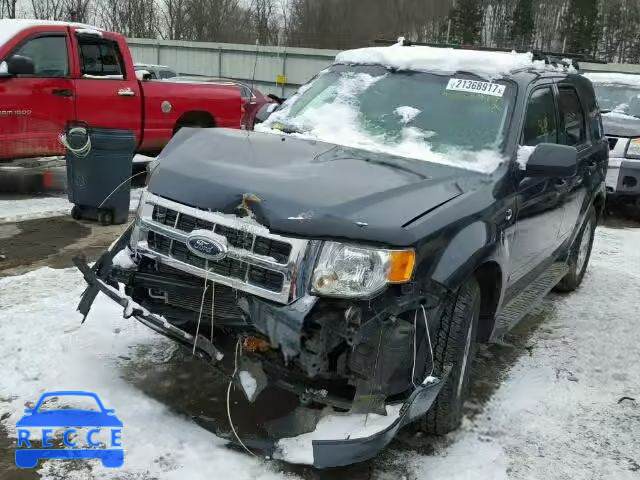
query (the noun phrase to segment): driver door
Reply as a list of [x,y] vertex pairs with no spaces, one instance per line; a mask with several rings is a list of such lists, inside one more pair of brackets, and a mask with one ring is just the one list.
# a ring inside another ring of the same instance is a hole
[[[518,178],[516,224],[516,229],[510,251],[511,262],[510,277],[510,284],[514,284],[532,272],[547,259],[560,244],[560,235],[564,213],[562,189],[564,184],[558,179],[547,177],[527,177],[524,173],[520,173]],[[534,147],[541,143],[558,143],[559,123],[556,98],[552,84],[545,84],[534,89],[529,97],[521,141],[522,146]]]
[[57,139],[69,120],[75,119],[75,104],[73,82],[70,78],[69,45],[66,27],[52,28],[51,32],[37,33],[22,42],[7,56],[20,55],[30,58],[34,64],[35,70],[33,75],[22,75],[0,78],[0,159],[23,158],[64,154],[64,149]]

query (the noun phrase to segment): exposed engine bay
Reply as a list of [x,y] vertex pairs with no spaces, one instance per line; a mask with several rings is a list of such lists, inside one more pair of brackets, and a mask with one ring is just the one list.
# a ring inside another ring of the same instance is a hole
[[[425,295],[423,286],[415,284],[394,285],[369,300],[323,298],[309,293],[308,285],[312,271],[319,261],[321,242],[273,235],[250,215],[242,216],[242,204],[237,215],[209,212],[182,205],[147,192],[142,198],[135,222],[92,269],[76,260],[89,284],[78,310],[86,315],[98,289],[123,305],[125,317],[133,316],[155,330],[178,341],[231,375],[250,403],[268,386],[275,386],[299,396],[299,411],[294,412],[284,431],[302,434],[315,426],[327,408],[339,413],[385,416],[393,412],[385,426],[401,426],[401,407],[414,395],[439,381],[433,376],[433,358],[428,317],[436,313],[438,295]],[[344,460],[321,455],[312,461],[317,466],[331,466]],[[275,426],[272,441],[277,442],[279,435]]]

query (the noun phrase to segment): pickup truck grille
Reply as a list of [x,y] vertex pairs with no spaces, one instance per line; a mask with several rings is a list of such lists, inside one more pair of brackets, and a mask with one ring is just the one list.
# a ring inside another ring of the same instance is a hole
[[[150,194],[146,194],[143,206],[136,221],[141,231],[132,246],[140,253],[155,258],[163,265],[196,275],[230,287],[282,303],[292,301],[297,294],[295,285],[308,242],[304,240],[287,238],[272,234],[263,226],[253,221],[229,215],[196,209]],[[195,254],[186,247],[188,235],[195,230],[208,230],[225,237],[229,246],[227,256],[219,261],[208,260]]]

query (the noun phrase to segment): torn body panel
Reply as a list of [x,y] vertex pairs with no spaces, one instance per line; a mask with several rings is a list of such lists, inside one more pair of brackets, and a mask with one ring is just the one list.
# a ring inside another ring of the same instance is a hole
[[[430,314],[438,310],[438,295],[445,294],[447,290],[434,288],[426,295],[426,285],[396,286],[370,300],[346,300],[317,297],[292,288],[290,294],[298,296],[287,303],[279,303],[240,289],[167,265],[162,258],[137,247],[142,243],[138,221],[91,268],[79,259],[74,260],[88,284],[78,309],[86,316],[97,293],[101,292],[123,307],[123,317],[132,317],[161,334],[181,344],[223,371],[231,372],[237,344],[241,345],[236,383],[243,389],[249,401],[253,401],[267,385],[276,387],[297,395],[300,409],[311,411],[314,422],[292,422],[286,418],[271,425],[269,438],[255,440],[263,451],[276,453],[280,439],[306,434],[315,429],[328,410],[341,415],[386,415],[390,404],[404,413],[390,419],[381,433],[356,440],[346,440],[345,447],[355,448],[354,461],[372,457],[391,440],[398,428],[415,418],[405,413],[419,397],[413,395],[433,368],[433,359],[427,347],[424,323],[414,323],[411,313],[425,303]],[[350,463],[345,452],[331,460],[342,440],[331,438],[325,443],[313,441],[313,464],[320,468]],[[435,393],[422,400],[420,410],[426,411],[435,397]],[[313,248],[309,246],[304,258],[313,265]],[[223,428],[206,426],[218,433],[223,433]],[[291,280],[294,285],[300,279],[294,274]]]

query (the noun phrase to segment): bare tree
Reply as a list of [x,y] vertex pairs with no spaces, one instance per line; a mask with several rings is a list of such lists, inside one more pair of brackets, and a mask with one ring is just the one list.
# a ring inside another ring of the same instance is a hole
[[158,18],[155,0],[103,0],[100,15],[102,25],[106,28],[120,33],[126,36],[131,37],[153,38],[157,36],[158,32]]
[[65,13],[65,0],[31,0],[31,5],[33,17],[37,19],[60,20],[64,19]]
[[73,22],[84,23],[91,23],[92,5],[92,0],[65,0],[64,7],[65,19]]
[[0,18],[16,18],[16,10],[17,0],[0,0]]

